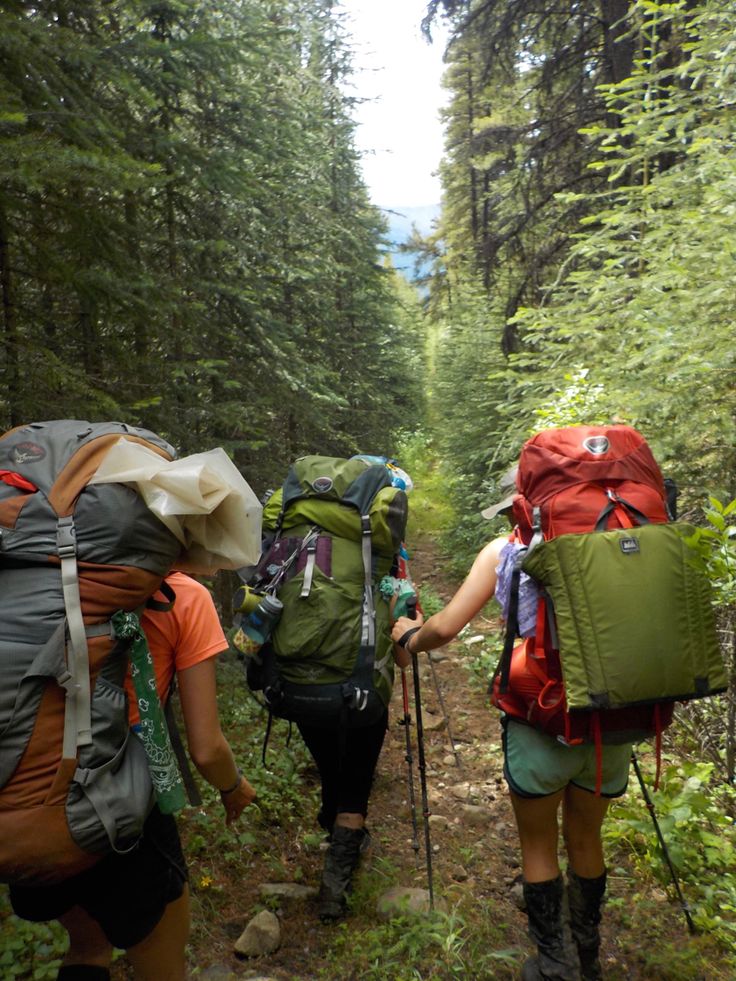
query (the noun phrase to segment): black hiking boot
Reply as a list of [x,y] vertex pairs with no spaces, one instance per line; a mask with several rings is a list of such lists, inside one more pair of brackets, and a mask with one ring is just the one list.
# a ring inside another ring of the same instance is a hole
[[606,872],[595,878],[584,878],[578,876],[569,869],[567,875],[570,918],[572,934],[578,949],[583,981],[602,981],[602,972],[599,958],[600,942],[599,925],[601,921],[601,909],[606,887]]
[[321,920],[328,921],[340,919],[347,911],[347,898],[351,889],[353,874],[359,863],[361,854],[365,849],[369,840],[368,832],[364,829],[352,829],[336,825],[333,829],[329,847],[326,853],[318,899],[318,915]]
[[73,964],[60,967],[57,974],[57,981],[110,981],[110,971],[106,968],[100,966],[81,964]]
[[581,975],[578,954],[570,932],[562,878],[558,875],[556,879],[538,883],[523,882],[524,897],[526,902],[530,936],[537,946],[537,955],[526,960],[522,970],[522,981],[580,981]]

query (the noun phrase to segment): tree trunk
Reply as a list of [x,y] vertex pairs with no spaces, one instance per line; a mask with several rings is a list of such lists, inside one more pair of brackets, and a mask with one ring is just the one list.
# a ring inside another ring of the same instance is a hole
[[[479,226],[478,217],[478,203],[477,174],[471,158],[469,166],[471,231],[474,243],[477,244]],[[474,93],[471,64],[468,56],[468,65],[466,76],[467,120],[467,132],[466,143],[469,148],[473,146],[474,106]]]
[[17,321],[10,258],[9,231],[5,211],[0,207],[0,291],[2,295],[4,350],[5,369],[4,376],[5,395],[8,408],[8,421],[11,426],[20,425],[20,378]]
[[730,685],[727,697],[726,767],[727,781],[732,787],[736,776],[736,694],[734,690],[736,683],[736,612],[733,611],[729,613],[727,624],[727,632],[730,661]]
[[[124,208],[129,256],[136,271],[139,275],[141,268],[140,247],[140,240],[138,220],[138,204],[134,193],[126,190]],[[137,364],[143,364],[147,361],[149,349],[149,338],[146,321],[136,309],[134,323],[134,348]]]
[[603,37],[607,81],[617,83],[630,76],[632,72],[635,52],[635,38],[627,33],[630,29],[628,18],[630,7],[630,0],[600,0],[601,17],[603,24],[604,39]]

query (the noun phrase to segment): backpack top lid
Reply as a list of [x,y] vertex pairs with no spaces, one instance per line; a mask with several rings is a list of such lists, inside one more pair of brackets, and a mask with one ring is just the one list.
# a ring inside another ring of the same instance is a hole
[[406,492],[393,484],[391,472],[384,463],[375,464],[359,458],[346,459],[321,456],[306,456],[298,459],[291,467],[283,486],[271,495],[263,508],[263,528],[281,533],[298,526],[317,526],[334,536],[360,542],[363,536],[364,516],[369,519],[373,550],[388,557],[398,551],[404,538],[408,513],[408,501]]
[[291,467],[283,487],[283,498],[282,505],[285,510],[295,500],[306,498],[317,498],[336,502],[355,508],[362,514],[366,513],[375,495],[381,488],[391,486],[391,478],[385,465],[381,463],[372,463],[360,458],[347,459],[315,455],[298,458]]
[[357,454],[350,459],[356,459],[363,460],[370,464],[380,464],[384,466],[388,469],[391,480],[392,486],[396,487],[407,492],[412,491],[414,486],[413,481],[407,472],[398,466],[398,462],[394,458],[383,456],[364,454]]
[[[111,448],[122,438],[143,444],[166,460],[176,456],[175,450],[164,440],[148,430],[113,422],[94,423],[82,420],[56,420],[32,423],[12,429],[0,436],[0,521],[3,562],[10,558],[48,563],[50,556],[57,557],[57,519],[73,515],[77,561],[99,565],[133,566],[164,576],[182,550],[175,537],[132,488],[120,483],[90,485],[89,481]],[[82,578],[90,574],[86,569]]]
[[634,428],[624,425],[604,426],[577,426],[544,430],[534,436],[524,444],[520,456],[516,483],[519,492],[533,505],[540,505],[556,494],[576,483],[615,483],[621,481],[633,481],[656,488],[664,499],[665,493],[663,477],[646,441]]
[[[0,436],[0,471],[7,471],[21,475],[46,494],[52,493],[51,501],[59,513],[69,510],[73,500],[94,473],[107,452],[120,437],[143,443],[166,459],[176,459],[176,451],[168,442],[148,430],[117,422],[94,423],[84,420],[53,420],[31,423],[9,430]],[[73,457],[76,458],[73,484],[54,487],[61,472]]]

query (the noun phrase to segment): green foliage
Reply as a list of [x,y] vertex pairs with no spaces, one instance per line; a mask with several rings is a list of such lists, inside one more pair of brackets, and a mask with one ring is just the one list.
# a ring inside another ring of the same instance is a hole
[[66,931],[57,923],[33,923],[18,918],[13,915],[5,886],[0,886],[0,930],[2,937],[0,948],[0,973],[3,978],[39,981],[50,981],[56,977],[66,945]]
[[726,505],[715,497],[709,497],[710,507],[705,510],[707,526],[697,528],[689,542],[697,551],[715,589],[716,602],[719,608],[736,608],[736,498]]
[[578,368],[563,375],[563,382],[568,383],[551,398],[539,404],[533,411],[534,420],[532,431],[535,432],[543,429],[579,425],[605,425],[608,421],[608,414],[601,411],[601,405],[604,401],[605,392],[602,385],[590,383],[590,371],[586,368]]
[[725,5],[715,0],[688,11],[689,4],[634,4],[631,18],[651,44],[636,63],[630,78],[604,90],[612,124],[598,124],[585,131],[601,148],[596,168],[607,175],[608,190],[588,200],[590,211],[545,305],[522,310],[515,319],[529,347],[512,360],[522,376],[519,392],[526,399],[555,397],[564,390],[565,352],[574,348],[576,360],[591,367],[590,379],[604,395],[599,411],[639,426],[651,439],[665,465],[670,459],[690,505],[695,485],[728,488],[733,472],[734,393],[728,379],[733,374],[732,311],[722,286],[732,278],[733,159],[730,150],[736,116],[730,109],[733,79],[729,21]]
[[680,722],[690,743],[704,748],[727,782],[733,784],[736,773],[736,644],[736,525],[736,499],[725,505],[718,498],[710,496],[710,505],[704,512],[707,524],[696,529],[689,542],[695,550],[699,562],[712,583],[722,646],[729,675],[729,691],[718,700],[709,704],[690,703],[680,715]]
[[626,18],[606,26],[581,7],[579,21],[564,10],[526,0],[483,5],[469,18],[463,5],[447,0],[432,7],[446,10],[456,31],[449,57],[448,155],[443,165],[445,200],[438,238],[445,246],[427,303],[432,331],[429,419],[458,519],[451,550],[476,550],[485,533],[478,512],[530,433],[542,427],[580,422],[624,422],[638,427],[646,435],[665,470],[680,485],[682,513],[698,513],[708,488],[726,500],[734,496],[736,418],[734,324],[728,284],[734,280],[734,138],[736,111],[732,9],[727,0],[631,3]]
[[[736,931],[736,831],[732,816],[736,803],[733,787],[713,784],[713,764],[702,762],[680,762],[664,767],[660,789],[649,791],[668,852],[697,927],[717,937],[726,950],[732,950]],[[611,846],[625,847],[641,875],[654,875],[664,888],[670,888],[671,880],[651,819],[641,798],[632,792],[626,798],[613,802],[611,818],[604,826],[604,840]],[[651,782],[651,768],[645,768],[647,782]]]
[[441,467],[438,463],[436,451],[426,433],[422,432],[402,432],[399,437],[396,455],[400,464],[411,476],[414,486],[409,498],[409,522],[407,536],[410,543],[419,528],[422,534],[434,537],[443,535],[451,525],[454,517]]
[[402,283],[380,261],[386,224],[367,199],[354,146],[347,49],[340,22],[322,0],[285,0],[274,8],[257,0],[143,5],[127,0],[97,5],[74,3],[11,4],[0,13],[0,251],[3,343],[0,347],[1,413],[8,424],[53,417],[122,418],[158,430],[185,453],[223,444],[259,492],[272,484],[295,456],[308,451],[342,455],[382,449],[420,403],[417,366],[422,358],[415,311]]
[[340,976],[358,976],[374,981],[381,981],[388,977],[401,981],[448,981],[480,976],[499,978],[515,976],[520,953],[513,949],[494,949],[500,946],[490,921],[487,921],[482,938],[474,932],[483,922],[482,915],[471,923],[459,907],[445,913],[437,911],[419,916],[397,916],[362,930],[342,923],[331,946],[327,967],[317,976],[326,980]]
[[[220,660],[218,667],[218,705],[221,721],[241,767],[257,790],[258,798],[248,809],[249,821],[257,820],[258,824],[271,827],[288,824],[296,814],[304,813],[305,799],[314,798],[316,812],[316,796],[305,791],[304,771],[312,765],[312,760],[297,732],[292,735],[290,724],[275,719],[266,749],[266,767],[262,761],[263,746],[268,722],[268,712],[255,700],[246,685],[241,663],[234,657]],[[219,822],[219,794],[207,786],[201,789]],[[209,810],[204,820],[208,822],[212,819]]]
[[465,661],[475,684],[486,691],[501,657],[504,638],[503,631],[499,630],[483,637],[482,642],[467,646],[467,653],[465,657]]
[[427,584],[422,584],[419,588],[419,599],[425,618],[429,617],[440,611],[446,604],[432,586]]

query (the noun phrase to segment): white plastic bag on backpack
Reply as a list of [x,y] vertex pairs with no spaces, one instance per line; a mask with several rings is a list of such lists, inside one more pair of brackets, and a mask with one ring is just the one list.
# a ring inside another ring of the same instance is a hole
[[177,569],[203,574],[255,564],[260,554],[262,506],[253,491],[222,448],[168,461],[141,444],[122,438],[110,450],[89,483],[123,483],[135,486],[149,508],[183,544],[182,552],[177,562]]

